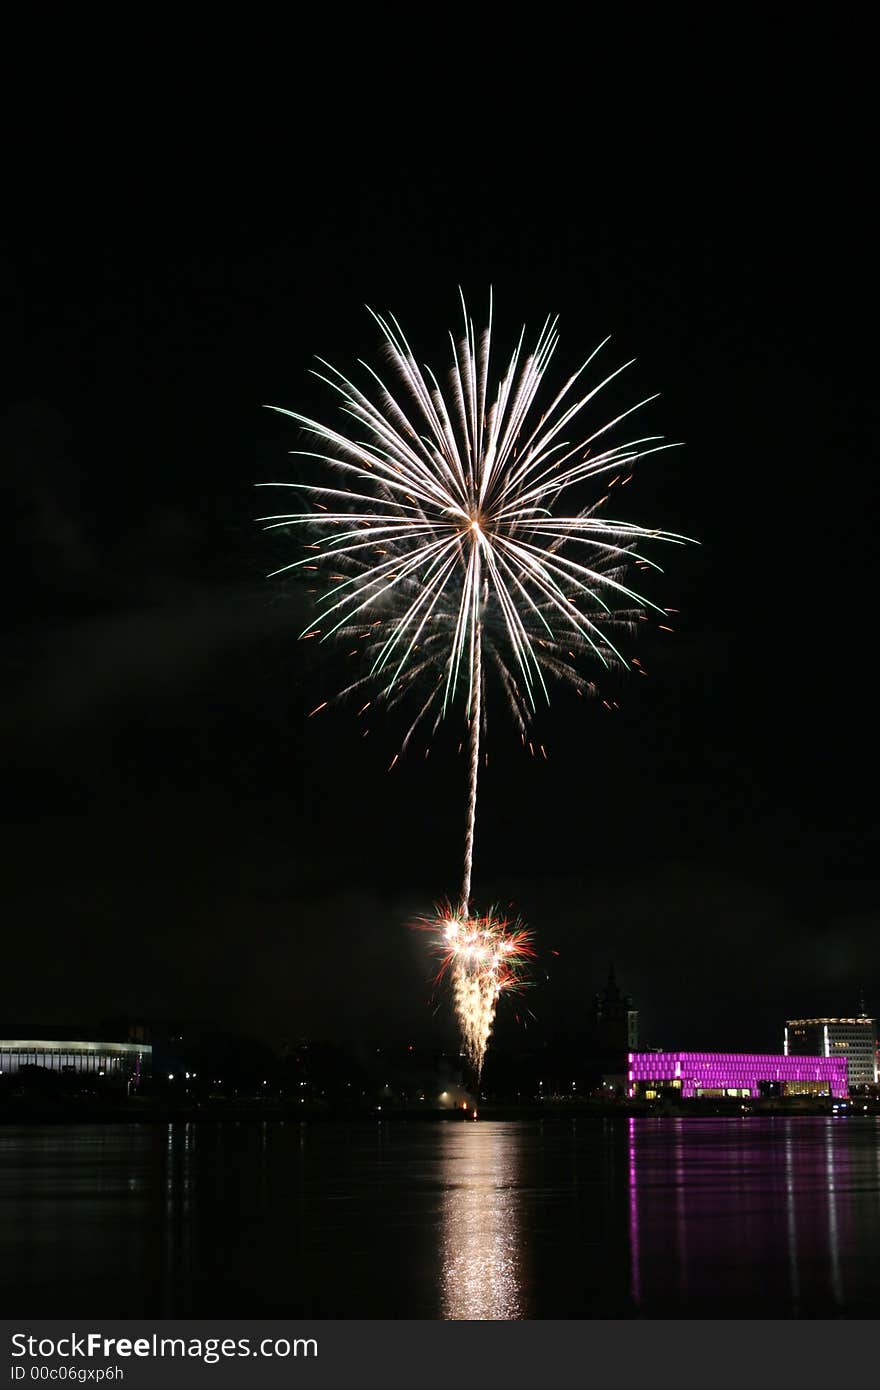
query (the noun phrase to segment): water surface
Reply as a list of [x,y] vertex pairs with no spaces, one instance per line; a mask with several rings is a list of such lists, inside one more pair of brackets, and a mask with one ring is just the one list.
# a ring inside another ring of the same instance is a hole
[[4,1316],[539,1318],[754,1316],[787,1317],[874,1317],[880,1313],[880,1120],[827,1118],[553,1120],[538,1122],[307,1124],[277,1123],[0,1127],[0,1272]]

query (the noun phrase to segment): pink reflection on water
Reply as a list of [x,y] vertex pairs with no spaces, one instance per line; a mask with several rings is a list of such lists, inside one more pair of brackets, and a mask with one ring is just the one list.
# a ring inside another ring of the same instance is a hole
[[788,1306],[794,1315],[831,1316],[849,1306],[870,1239],[857,1225],[856,1212],[864,1210],[863,1191],[878,1189],[867,1129],[846,1118],[782,1118],[771,1122],[729,1118],[657,1118],[629,1118],[627,1134],[629,1189],[630,1298],[635,1309],[650,1314],[681,1312],[702,1301],[708,1287],[723,1289],[730,1316],[752,1303],[763,1286],[774,1293],[783,1281],[788,1290]]
[[628,1121],[628,1162],[629,1184],[629,1225],[630,1247],[630,1291],[633,1302],[638,1308],[641,1300],[639,1242],[638,1195],[636,1160],[636,1146],[635,1119],[630,1117]]

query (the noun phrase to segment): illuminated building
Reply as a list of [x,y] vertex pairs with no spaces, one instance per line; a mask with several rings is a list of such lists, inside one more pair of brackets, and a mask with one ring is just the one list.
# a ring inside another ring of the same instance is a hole
[[877,1084],[878,1077],[876,1020],[866,1015],[863,1006],[857,1017],[830,1017],[806,1019],[790,1019],[786,1021],[784,1047],[786,1055],[799,1056],[818,1053],[827,1058],[841,1058],[846,1059],[849,1087]]
[[147,1043],[79,1040],[60,1040],[0,1039],[0,1075],[15,1078],[25,1068],[39,1068],[45,1071],[86,1078],[105,1079],[108,1083],[121,1085],[129,1083],[136,1089],[152,1072],[152,1047]]
[[846,1061],[841,1057],[687,1052],[630,1052],[628,1056],[628,1095],[650,1099],[671,1093],[687,1098],[700,1097],[756,1097],[774,1095],[829,1095],[844,1099],[848,1093]]

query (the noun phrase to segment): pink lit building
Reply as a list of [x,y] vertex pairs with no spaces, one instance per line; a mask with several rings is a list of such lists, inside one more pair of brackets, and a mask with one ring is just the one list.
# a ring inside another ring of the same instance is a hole
[[662,1093],[677,1092],[683,1097],[758,1097],[764,1095],[829,1095],[843,1099],[848,1095],[847,1064],[845,1058],[837,1057],[760,1054],[666,1052],[629,1052],[627,1095],[653,1099]]

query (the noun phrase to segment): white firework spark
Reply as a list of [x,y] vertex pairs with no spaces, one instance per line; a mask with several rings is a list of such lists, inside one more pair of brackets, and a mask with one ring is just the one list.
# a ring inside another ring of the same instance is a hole
[[[667,614],[626,582],[632,566],[660,568],[638,549],[646,541],[684,544],[688,538],[605,516],[604,505],[638,458],[675,446],[649,434],[610,444],[610,432],[656,397],[648,397],[585,432],[576,427],[597,396],[632,363],[620,365],[586,388],[581,381],[609,339],[605,339],[539,412],[539,395],[558,342],[557,319],[547,319],[530,353],[522,333],[494,389],[492,385],[492,304],[488,324],[478,339],[463,300],[464,332],[453,344],[448,391],[430,369],[419,365],[395,317],[375,315],[395,378],[391,384],[365,363],[368,389],[362,389],[326,362],[316,374],[337,393],[348,424],[338,429],[277,406],[309,435],[314,446],[292,452],[335,470],[336,480],[267,484],[305,491],[313,507],[262,517],[268,529],[305,526],[314,533],[308,555],[273,573],[305,568],[328,571],[330,581],[318,601],[319,615],[303,636],[356,638],[369,659],[369,671],[340,694],[373,684],[376,697],[394,705],[410,690],[422,689],[422,699],[403,739],[403,749],[423,720],[437,725],[462,692],[469,726],[470,767],[461,915],[469,915],[481,730],[485,721],[485,668],[495,669],[524,740],[537,705],[549,698],[547,677],[592,689],[580,666],[585,657],[605,667],[627,664],[611,635],[651,611]],[[567,506],[590,483],[594,492],[584,505]]]

